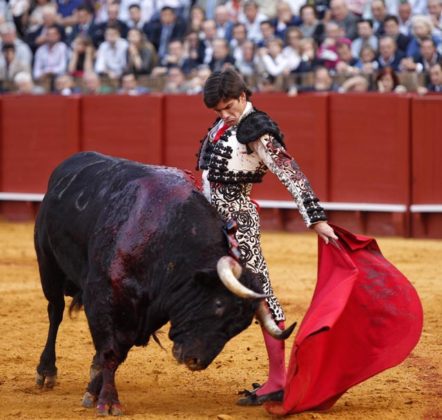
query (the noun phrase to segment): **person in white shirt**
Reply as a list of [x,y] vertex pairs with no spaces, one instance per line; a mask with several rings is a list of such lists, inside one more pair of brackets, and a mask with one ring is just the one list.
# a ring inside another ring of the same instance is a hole
[[47,75],[57,75],[65,73],[69,58],[69,51],[67,45],[60,41],[61,36],[58,27],[54,25],[47,28],[46,35],[46,42],[37,49],[35,56],[33,72],[34,79],[38,80]]
[[259,12],[259,7],[257,3],[253,0],[249,0],[244,3],[243,9],[243,13],[239,17],[239,21],[245,24],[247,31],[247,35],[250,40],[257,42],[262,39],[262,35],[260,27],[261,22],[268,19],[267,16]]
[[106,29],[105,36],[105,41],[100,46],[97,52],[95,67],[96,74],[106,75],[112,79],[120,78],[127,64],[127,57],[128,43],[125,39],[121,38],[118,28],[114,26],[111,26]]

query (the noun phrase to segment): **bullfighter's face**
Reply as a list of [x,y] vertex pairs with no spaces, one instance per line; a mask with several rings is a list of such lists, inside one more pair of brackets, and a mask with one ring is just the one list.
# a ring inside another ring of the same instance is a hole
[[244,92],[238,97],[240,98],[222,100],[213,108],[216,113],[228,126],[232,126],[238,124],[239,120],[245,109],[247,102],[246,98],[246,94]]

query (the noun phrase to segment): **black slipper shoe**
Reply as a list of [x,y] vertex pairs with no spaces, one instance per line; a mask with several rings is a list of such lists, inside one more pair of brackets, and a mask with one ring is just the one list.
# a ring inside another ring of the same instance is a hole
[[255,392],[251,392],[243,393],[247,396],[238,400],[236,404],[242,406],[257,406],[262,404],[268,401],[279,401],[279,402],[283,400],[284,392],[283,390],[279,390],[271,393],[260,395],[258,396]]

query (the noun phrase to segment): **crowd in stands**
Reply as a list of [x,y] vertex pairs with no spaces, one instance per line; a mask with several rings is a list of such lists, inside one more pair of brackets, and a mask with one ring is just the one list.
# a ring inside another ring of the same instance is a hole
[[114,93],[136,95],[154,92],[199,94],[210,73],[232,65],[241,73],[255,92],[286,92],[290,95],[314,91],[359,92],[442,92],[442,0],[0,0],[0,91],[33,94],[52,93],[61,95]]

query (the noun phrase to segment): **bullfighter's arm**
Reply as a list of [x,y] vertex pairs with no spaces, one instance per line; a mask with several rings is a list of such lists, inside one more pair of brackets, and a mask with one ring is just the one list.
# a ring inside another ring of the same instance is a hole
[[264,163],[279,179],[285,186],[292,195],[298,207],[300,213],[307,227],[309,227],[318,222],[327,220],[325,213],[307,178],[301,170],[295,160],[290,156],[282,145],[269,134],[265,134],[255,141],[248,143],[248,147],[256,153]]

